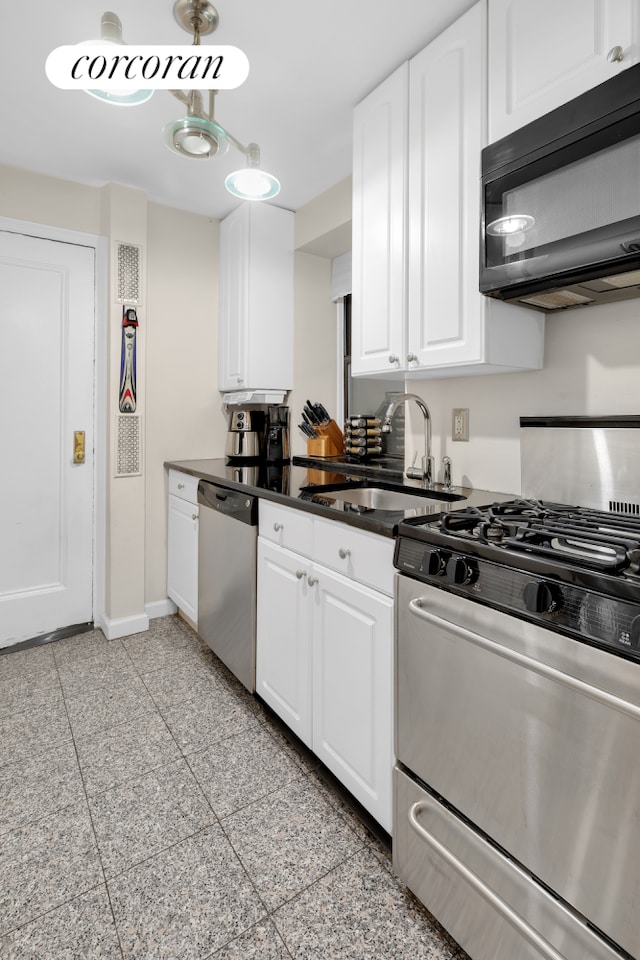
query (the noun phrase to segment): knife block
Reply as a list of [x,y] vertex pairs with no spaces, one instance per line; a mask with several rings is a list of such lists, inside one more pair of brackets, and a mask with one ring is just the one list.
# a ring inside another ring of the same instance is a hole
[[320,436],[307,440],[307,451],[309,456],[314,457],[321,457],[328,458],[337,456],[341,456],[344,452],[344,436],[335,422],[331,419],[326,425],[314,427]]

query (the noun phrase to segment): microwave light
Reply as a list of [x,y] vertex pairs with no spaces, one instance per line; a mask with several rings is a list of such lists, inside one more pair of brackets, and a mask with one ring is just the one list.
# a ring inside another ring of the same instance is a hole
[[486,229],[486,233],[492,236],[508,236],[519,233],[523,233],[531,228],[535,223],[534,217],[524,214],[513,214],[498,218],[487,225]]

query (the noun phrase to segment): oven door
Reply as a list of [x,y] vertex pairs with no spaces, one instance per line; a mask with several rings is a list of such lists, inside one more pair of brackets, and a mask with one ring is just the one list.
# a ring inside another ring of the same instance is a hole
[[640,887],[640,665],[457,596],[399,575],[397,605],[397,760],[534,875],[633,956],[640,956],[640,927],[636,921]]

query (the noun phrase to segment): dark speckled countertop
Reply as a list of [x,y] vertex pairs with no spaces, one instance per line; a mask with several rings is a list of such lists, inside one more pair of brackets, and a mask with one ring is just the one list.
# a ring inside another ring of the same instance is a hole
[[418,492],[422,489],[420,482],[403,478],[397,465],[393,464],[390,468],[353,466],[337,461],[323,461],[294,457],[291,465],[248,465],[230,464],[226,458],[177,461],[166,461],[165,467],[256,496],[337,520],[389,537],[395,536],[398,523],[408,517],[435,515],[468,506],[480,506],[514,498],[514,493],[504,493],[454,486],[448,494],[440,484],[435,484],[428,497],[424,496],[424,510],[422,506],[403,510],[385,510],[365,508],[340,500],[340,490],[320,491],[320,487],[327,485],[347,484],[354,487],[369,483],[383,484],[385,489]]

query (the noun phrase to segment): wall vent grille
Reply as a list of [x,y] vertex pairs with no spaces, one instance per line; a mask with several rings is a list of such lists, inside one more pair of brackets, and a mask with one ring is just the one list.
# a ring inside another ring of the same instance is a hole
[[141,439],[141,431],[140,416],[132,414],[118,415],[117,422],[116,447],[116,466],[115,477],[138,476],[142,474]]
[[631,502],[609,500],[609,511],[638,516],[640,516],[640,504],[631,503]]
[[116,299],[117,303],[139,305],[141,301],[141,287],[140,270],[141,252],[140,247],[131,244],[117,243]]

